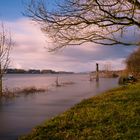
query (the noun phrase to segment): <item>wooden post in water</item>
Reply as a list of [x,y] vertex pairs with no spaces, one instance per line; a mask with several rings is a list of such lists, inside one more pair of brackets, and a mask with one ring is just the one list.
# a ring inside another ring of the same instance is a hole
[[58,75],[57,75],[56,79],[55,83],[56,81],[56,86],[59,86]]
[[99,66],[97,62],[96,64],[96,82],[100,81],[99,80]]

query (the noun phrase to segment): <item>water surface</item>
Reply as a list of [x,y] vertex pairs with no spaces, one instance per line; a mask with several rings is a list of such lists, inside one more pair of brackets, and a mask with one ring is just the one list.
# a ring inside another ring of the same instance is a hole
[[37,125],[42,123],[47,119],[49,119],[63,112],[74,105],[82,100],[90,97],[100,93],[104,91],[117,86],[118,79],[108,78],[103,79],[105,78],[100,79],[99,84],[94,81],[90,82],[89,79],[89,75],[87,74],[75,74],[63,75],[59,75],[59,83],[72,82],[74,82],[74,84],[67,85],[59,87],[55,87],[55,82],[57,75],[33,74],[35,75],[26,74],[28,75],[22,74],[20,75],[9,75],[5,77],[5,84],[8,88],[27,87],[33,86],[45,88],[49,88],[49,91],[45,93],[33,94],[32,94],[28,96],[23,96],[9,100],[1,102],[0,103],[0,140],[16,140],[18,136],[25,134],[26,134],[31,131],[32,128]]

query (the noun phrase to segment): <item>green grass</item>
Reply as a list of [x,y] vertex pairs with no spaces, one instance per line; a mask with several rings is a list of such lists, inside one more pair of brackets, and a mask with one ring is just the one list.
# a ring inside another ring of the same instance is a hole
[[114,89],[110,90],[102,94],[83,101],[64,113],[56,117],[33,129],[31,133],[26,136],[21,137],[20,140],[140,140],[140,83],[137,84],[124,86]]

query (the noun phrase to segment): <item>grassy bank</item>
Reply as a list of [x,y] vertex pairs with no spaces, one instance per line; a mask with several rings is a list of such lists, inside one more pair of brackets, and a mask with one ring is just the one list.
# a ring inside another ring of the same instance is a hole
[[140,138],[140,83],[137,84],[125,86],[114,89],[95,97],[85,100],[78,104],[74,107],[66,112],[48,121],[32,130],[32,132],[28,135],[19,139],[22,140],[139,140]]

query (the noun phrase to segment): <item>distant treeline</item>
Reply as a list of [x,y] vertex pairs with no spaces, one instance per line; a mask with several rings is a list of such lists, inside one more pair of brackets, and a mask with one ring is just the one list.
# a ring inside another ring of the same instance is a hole
[[74,72],[58,71],[50,70],[51,69],[47,70],[41,70],[31,69],[27,70],[21,69],[7,69],[6,73],[9,74],[73,74]]

